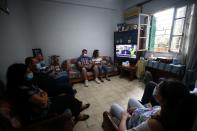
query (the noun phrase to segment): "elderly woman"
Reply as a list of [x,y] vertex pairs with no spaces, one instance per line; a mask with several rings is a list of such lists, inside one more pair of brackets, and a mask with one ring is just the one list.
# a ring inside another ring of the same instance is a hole
[[99,69],[99,74],[101,82],[105,82],[104,81],[102,78],[102,77],[103,71],[106,78],[106,80],[110,81],[110,77],[109,79],[108,74],[107,66],[105,64],[104,59],[103,61],[102,57],[99,56],[99,49],[98,51],[97,49],[93,51],[92,60],[94,65],[97,65]]

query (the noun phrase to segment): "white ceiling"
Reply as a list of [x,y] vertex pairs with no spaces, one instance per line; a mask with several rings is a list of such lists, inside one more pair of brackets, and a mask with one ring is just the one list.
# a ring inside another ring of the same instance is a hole
[[124,7],[125,9],[136,5],[143,2],[148,1],[146,0],[124,0]]

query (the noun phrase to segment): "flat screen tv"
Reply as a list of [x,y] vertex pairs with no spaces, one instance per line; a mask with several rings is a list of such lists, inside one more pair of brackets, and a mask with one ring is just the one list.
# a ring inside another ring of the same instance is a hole
[[136,58],[136,53],[137,45],[132,45],[126,44],[128,45],[116,45],[116,50],[115,48],[116,52],[116,57],[131,58],[137,59]]

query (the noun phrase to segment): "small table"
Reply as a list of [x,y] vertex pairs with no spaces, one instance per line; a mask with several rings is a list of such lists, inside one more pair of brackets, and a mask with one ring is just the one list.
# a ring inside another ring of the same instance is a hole
[[136,77],[136,69],[135,65],[131,65],[129,66],[121,66],[119,67],[120,71],[120,79],[122,77],[124,73],[128,72],[129,73],[129,77],[131,81],[132,80]]

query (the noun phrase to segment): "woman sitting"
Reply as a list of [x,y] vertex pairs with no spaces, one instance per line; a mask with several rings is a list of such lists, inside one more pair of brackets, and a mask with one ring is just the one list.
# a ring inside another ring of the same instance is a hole
[[27,121],[33,120],[38,118],[43,117],[49,114],[62,114],[68,108],[70,109],[76,121],[79,120],[85,120],[89,118],[89,115],[85,115],[80,114],[81,111],[89,107],[89,104],[87,104],[83,105],[81,101],[78,100],[71,95],[67,95],[57,96],[49,98],[47,93],[39,88],[39,87],[33,84],[32,85],[33,74],[30,69],[28,69],[26,65],[22,64],[13,64],[8,68],[7,75],[7,90],[8,96],[10,100],[22,118]]
[[111,114],[120,120],[119,127],[119,131],[131,130],[132,131],[176,131],[174,130],[183,131],[190,131],[194,122],[197,112],[197,96],[190,94],[188,89],[181,82],[169,80],[167,80],[160,82],[156,87],[154,93],[155,98],[159,102],[160,106],[156,106],[147,108],[142,105],[141,103],[134,99],[130,99],[128,103],[128,107],[127,111],[123,111],[125,110],[117,104],[112,105],[111,110]]
[[94,50],[93,53],[92,60],[94,65],[97,65],[99,69],[99,74],[101,82],[104,82],[102,78],[102,72],[104,72],[106,79],[106,80],[110,81],[109,76],[108,78],[108,73],[107,66],[106,66],[104,61],[103,60],[99,55],[99,50]]

